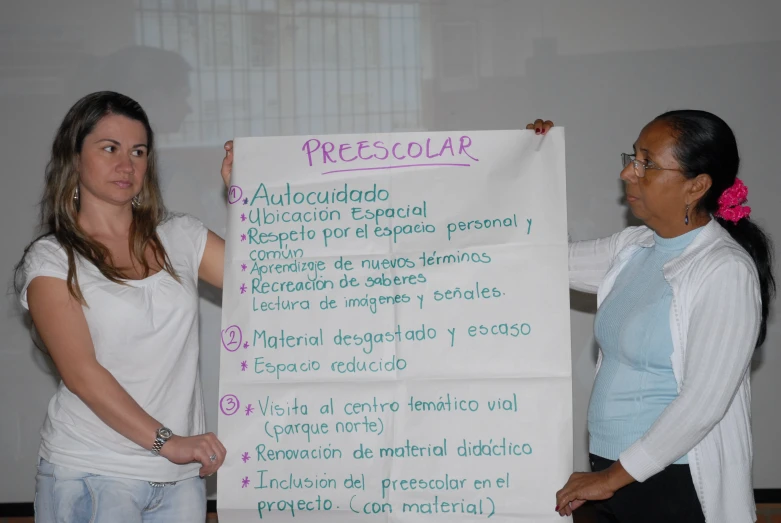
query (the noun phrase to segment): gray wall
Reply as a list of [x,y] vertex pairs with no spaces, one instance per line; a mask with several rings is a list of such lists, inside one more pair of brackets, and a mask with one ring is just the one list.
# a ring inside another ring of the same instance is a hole
[[[621,205],[618,154],[629,150],[641,127],[658,113],[673,108],[691,107],[711,110],[729,121],[738,136],[754,219],[781,239],[781,222],[772,212],[781,195],[777,93],[781,92],[781,3],[770,0],[655,0],[423,0],[419,1],[227,0],[28,0],[2,3],[0,27],[0,113],[2,166],[0,274],[10,283],[12,269],[33,233],[51,137],[68,107],[82,94],[101,89],[120,90],[142,101],[159,133],[165,198],[170,209],[192,213],[218,233],[224,232],[225,212],[219,169],[222,142],[234,136],[407,130],[511,129],[542,115],[566,127],[570,232],[573,240],[608,235],[627,225],[626,209]],[[0,502],[32,502],[39,427],[57,382],[49,362],[33,346],[24,316],[9,293],[0,305],[0,450]],[[753,371],[754,475],[755,488],[781,488],[781,422],[776,413],[781,384],[781,321],[773,319],[764,348],[757,355]],[[592,333],[594,299],[573,294],[572,305],[576,469],[586,469],[585,413],[592,383],[595,349]],[[216,429],[218,345],[220,294],[212,289],[202,289],[202,363],[209,429]],[[138,49],[139,44],[171,51]]]

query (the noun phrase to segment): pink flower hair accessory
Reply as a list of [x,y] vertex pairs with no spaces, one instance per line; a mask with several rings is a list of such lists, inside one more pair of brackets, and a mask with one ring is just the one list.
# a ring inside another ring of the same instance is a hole
[[716,217],[736,223],[742,219],[750,216],[751,208],[742,204],[747,201],[748,189],[741,179],[736,178],[734,184],[723,192],[718,200],[719,208],[715,215]]

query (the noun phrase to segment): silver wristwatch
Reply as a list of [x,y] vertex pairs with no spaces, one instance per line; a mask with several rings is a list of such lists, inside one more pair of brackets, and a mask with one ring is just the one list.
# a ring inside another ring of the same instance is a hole
[[170,439],[173,435],[172,431],[166,427],[160,427],[156,432],[156,436],[155,441],[150,452],[157,457],[164,443]]

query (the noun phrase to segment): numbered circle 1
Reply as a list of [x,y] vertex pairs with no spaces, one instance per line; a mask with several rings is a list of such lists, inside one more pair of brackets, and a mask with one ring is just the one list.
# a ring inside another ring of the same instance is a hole
[[222,397],[220,401],[220,409],[224,415],[230,416],[236,413],[240,408],[240,403],[238,399],[235,395],[231,394],[227,394]]
[[240,187],[235,185],[231,185],[228,191],[228,203],[232,205],[236,203],[241,200],[243,196],[243,192]]
[[230,352],[234,352],[242,345],[242,330],[236,325],[231,325],[222,332],[221,337],[224,348]]

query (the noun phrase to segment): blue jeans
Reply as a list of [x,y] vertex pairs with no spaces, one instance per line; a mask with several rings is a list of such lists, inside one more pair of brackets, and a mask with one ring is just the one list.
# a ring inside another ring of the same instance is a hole
[[40,458],[36,478],[35,519],[37,523],[204,523],[206,516],[206,496],[204,479],[196,477],[170,484],[151,484],[146,481],[111,477],[77,471],[49,463]]

